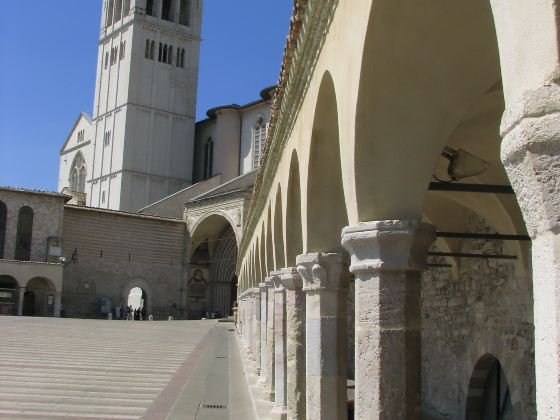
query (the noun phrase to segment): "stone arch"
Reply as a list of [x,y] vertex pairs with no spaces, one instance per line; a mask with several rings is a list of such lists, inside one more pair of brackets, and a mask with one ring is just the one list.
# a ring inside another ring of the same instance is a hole
[[10,275],[0,275],[0,291],[3,292],[0,298],[0,315],[17,315],[19,299],[19,284],[16,278]]
[[348,218],[344,193],[341,165],[337,100],[334,83],[330,72],[324,73],[317,100],[313,125],[308,167],[307,194],[307,243],[306,252],[339,252],[343,250],[340,239],[342,229],[348,225]]
[[275,269],[276,271],[286,266],[283,233],[282,197],[281,187],[282,186],[278,185],[274,208],[273,236],[274,247]]
[[56,287],[53,281],[45,277],[34,277],[27,280],[24,285],[25,289],[23,305],[23,315],[32,316],[54,316],[55,305]]
[[219,220],[219,218],[225,219],[231,227],[235,235],[237,246],[239,246],[241,240],[241,236],[240,232],[236,228],[237,224],[233,218],[230,214],[224,211],[218,210],[214,210],[211,212],[206,214],[189,227],[189,231],[190,235],[194,238],[197,231],[201,225],[206,224],[212,224]]
[[155,298],[154,295],[153,290],[149,282],[143,278],[139,277],[128,280],[121,288],[121,308],[126,308],[128,304],[128,300],[131,290],[137,287],[141,289],[146,294],[146,298],[145,307],[147,316],[154,314],[154,302]]
[[497,45],[487,40],[496,38],[492,14],[487,0],[468,2],[448,2],[440,0],[428,6],[418,2],[403,9],[399,2],[379,2],[371,9],[362,62],[356,117],[354,157],[358,216],[360,221],[391,219],[419,219],[425,194],[438,158],[453,131],[477,99],[492,88],[500,78],[500,70]]
[[261,243],[261,239],[257,238],[255,245],[255,278],[253,278],[251,283],[250,283],[249,287],[252,287],[258,280],[260,278],[264,279],[267,275],[263,266],[263,262],[261,257],[262,255],[260,243]]
[[265,223],[263,222],[261,226],[259,241],[259,258],[261,270],[261,274],[262,278],[268,277],[270,272],[269,272],[267,264],[266,236]]
[[294,150],[291,155],[287,193],[286,198],[285,227],[286,263],[288,267],[294,267],[296,263],[296,257],[303,253],[303,244],[301,214],[301,193],[300,176],[299,159],[296,151]]

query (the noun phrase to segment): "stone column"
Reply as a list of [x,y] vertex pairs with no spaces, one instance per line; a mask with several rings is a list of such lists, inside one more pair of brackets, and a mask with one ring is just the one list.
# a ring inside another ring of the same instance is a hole
[[266,283],[260,283],[259,288],[261,296],[260,297],[260,303],[261,321],[260,344],[261,350],[260,357],[261,355],[260,366],[261,368],[260,373],[260,377],[258,381],[259,384],[263,384],[266,383],[267,377],[267,308],[267,302],[268,288]]
[[297,269],[303,280],[303,289],[306,299],[306,415],[308,419],[335,420],[347,418],[347,379],[346,306],[349,275],[347,258],[342,254],[334,254],[315,253],[297,256]]
[[306,420],[306,406],[305,389],[306,385],[305,374],[305,295],[302,289],[303,285],[303,281],[296,268],[286,268],[281,270],[281,278],[286,291],[286,354],[287,364],[286,369],[287,399],[287,419],[291,419]]
[[25,287],[20,287],[19,290],[18,310],[18,316],[23,316],[23,310],[24,296],[26,289]]
[[254,302],[254,290],[252,287],[248,292],[248,321],[249,325],[248,334],[248,340],[250,352],[252,357],[255,358],[255,325]]
[[255,366],[256,374],[260,376],[261,364],[261,337],[260,339],[261,331],[261,315],[260,292],[260,288],[253,288],[253,322],[254,330],[253,334],[254,348]]
[[345,228],[342,234],[342,243],[351,255],[351,270],[356,276],[356,321],[355,351],[356,369],[355,419],[420,419],[421,361],[421,271],[427,268],[427,251],[435,239],[435,230],[433,226],[410,220],[387,220],[375,222],[369,222]]
[[281,275],[276,275],[272,277],[274,284],[274,315],[275,369],[275,406],[271,413],[274,419],[286,419],[287,413],[286,388],[286,322],[285,289],[281,280]]
[[54,309],[54,314],[53,312],[54,317],[60,317],[61,313],[61,292],[55,292]]
[[273,278],[279,275],[279,272],[271,272],[270,277],[266,278],[265,283],[268,289],[267,294],[267,378],[263,393],[263,399],[270,401],[275,401],[275,347],[274,324],[274,315],[275,311],[274,304],[274,283]]
[[502,121],[502,160],[518,200],[528,232],[532,239],[532,258],[535,338],[536,392],[538,419],[560,419],[560,205],[560,87],[553,82],[536,90],[526,92],[518,103],[508,106]]

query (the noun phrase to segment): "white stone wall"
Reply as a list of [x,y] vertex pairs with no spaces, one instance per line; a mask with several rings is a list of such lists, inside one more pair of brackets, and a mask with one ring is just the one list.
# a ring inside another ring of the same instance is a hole
[[[431,268],[423,275],[422,292],[422,389],[423,407],[442,418],[451,419],[464,418],[469,382],[476,362],[486,353],[490,353],[500,361],[507,377],[516,418],[535,418],[535,407],[534,344],[530,268],[516,270],[516,264],[510,260],[461,258],[456,275],[451,268]],[[499,254],[508,253],[503,241],[465,240],[459,252]],[[482,218],[472,215],[466,231],[484,233],[493,232]]]
[[247,173],[253,170],[253,128],[261,115],[267,123],[269,121],[270,113],[270,102],[261,102],[257,104],[242,110],[241,115],[242,124],[240,150],[240,175]]
[[[73,163],[75,158],[78,153],[82,153],[86,163],[87,175],[86,180],[91,177],[90,173],[92,169],[93,147],[92,145],[93,133],[91,121],[83,114],[81,114],[69,135],[60,153],[59,175],[58,184],[58,191],[60,192],[65,188],[70,187],[70,177]],[[82,141],[78,141],[78,133],[83,131],[84,137]]]

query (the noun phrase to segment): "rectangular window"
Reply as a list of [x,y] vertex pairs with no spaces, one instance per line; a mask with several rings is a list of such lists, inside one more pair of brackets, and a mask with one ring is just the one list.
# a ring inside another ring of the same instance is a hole
[[176,66],[179,67],[180,67],[181,50],[181,48],[177,48],[176,57]]
[[120,56],[120,60],[123,60],[125,58],[126,46],[126,41],[122,41],[124,42],[121,42]]
[[123,3],[123,7],[122,16],[123,18],[129,15],[130,11],[130,0],[124,0]]
[[105,59],[104,68],[106,69],[108,68],[109,58],[109,54],[107,51],[105,54]]
[[173,59],[172,55],[173,47],[171,46],[169,46],[168,53],[168,59],[167,63],[170,64],[172,64]]
[[101,200],[102,204],[105,204],[106,198],[106,192],[104,191],[103,190]]
[[148,59],[150,58],[150,40],[148,39],[146,40],[145,53],[145,58]]
[[114,22],[116,22],[120,21],[122,12],[122,0],[116,0],[115,7],[114,18]]
[[162,7],[162,19],[165,20],[169,21],[173,21],[173,17],[171,5],[172,5],[172,0],[163,0]]
[[104,146],[107,147],[110,145],[111,137],[111,131],[106,131],[104,137]]
[[107,12],[107,26],[111,26],[113,22],[113,16],[114,0],[109,0]]
[[180,7],[180,12],[179,23],[182,25],[189,26],[190,24],[190,13],[191,1],[189,0],[181,0]]
[[150,49],[150,59],[153,60],[154,60],[155,48],[155,41],[152,40],[151,42]]
[[153,16],[154,14],[154,1],[152,0],[147,0],[146,5],[146,15]]
[[158,61],[160,62],[162,61],[163,53],[163,44],[161,43],[159,43],[159,48]]

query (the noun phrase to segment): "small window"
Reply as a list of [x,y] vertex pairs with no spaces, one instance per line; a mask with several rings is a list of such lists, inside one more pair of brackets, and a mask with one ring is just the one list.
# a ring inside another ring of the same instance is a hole
[[185,49],[181,49],[181,63],[180,67],[183,68],[185,67]]
[[105,204],[106,200],[106,192],[104,191],[102,192],[101,203],[104,204]]
[[148,39],[146,40],[145,53],[145,58],[148,59],[150,58],[150,40]]
[[5,235],[6,229],[7,212],[7,208],[4,202],[0,201],[0,259],[4,258]]
[[147,0],[146,3],[146,15],[153,16],[154,14],[154,1],[152,0]]
[[126,41],[122,41],[124,42],[121,42],[120,51],[120,60],[123,60],[125,58],[126,48]]
[[111,139],[111,131],[107,131],[104,136],[104,146],[106,147],[110,145]]
[[168,50],[168,46],[166,45],[164,45],[163,50],[163,62],[166,63],[167,63]]
[[176,66],[179,67],[180,67],[181,59],[181,48],[177,48],[176,55]]
[[116,22],[120,21],[122,12],[122,0],[116,0],[115,7],[114,18],[114,22]]
[[104,66],[106,70],[108,68],[109,58],[109,54],[107,51],[105,54],[105,61]]
[[172,10],[171,6],[172,4],[172,0],[163,0],[162,7],[162,19],[165,20],[169,21],[173,21]]
[[190,24],[190,14],[191,4],[190,0],[181,0],[180,7],[180,12],[179,23],[182,25],[189,26]]
[[151,41],[150,50],[150,59],[153,60],[154,60],[155,54],[155,41]]
[[123,7],[122,16],[123,18],[129,15],[130,11],[130,0],[124,0],[123,3]]
[[163,44],[161,43],[159,43],[159,48],[158,61],[160,62],[162,61],[163,53]]
[[264,149],[266,137],[266,129],[267,131],[266,123],[263,117],[259,117],[253,129],[253,169],[258,168]]
[[113,22],[113,16],[114,0],[109,0],[107,12],[107,26],[111,26]]
[[32,235],[33,225],[33,211],[29,206],[25,206],[20,209],[18,216],[17,233],[16,240],[15,259],[22,261],[29,261],[31,254]]
[[205,144],[204,153],[204,168],[203,179],[207,179],[213,176],[213,163],[214,143],[210,137]]
[[173,49],[172,46],[169,46],[168,53],[168,58],[167,62],[168,64],[172,64],[172,57],[173,59],[172,53]]

